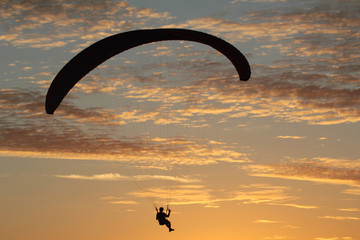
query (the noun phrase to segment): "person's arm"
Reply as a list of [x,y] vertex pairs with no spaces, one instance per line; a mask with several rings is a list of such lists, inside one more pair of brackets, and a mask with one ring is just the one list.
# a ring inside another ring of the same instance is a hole
[[171,212],[170,208],[168,211],[167,217],[169,217]]
[[156,216],[156,220],[158,220],[158,217],[159,213],[158,215],[159,212],[157,207],[155,207],[157,213]]

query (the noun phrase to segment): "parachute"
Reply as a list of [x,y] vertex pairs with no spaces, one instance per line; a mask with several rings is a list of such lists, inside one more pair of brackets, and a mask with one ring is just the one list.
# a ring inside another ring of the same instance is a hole
[[82,51],[73,58],[61,69],[52,82],[49,88],[46,96],[45,109],[48,114],[53,114],[69,91],[73,88],[73,86],[92,70],[105,61],[118,54],[129,49],[145,44],[160,41],[177,40],[192,41],[208,45],[221,53],[230,60],[238,72],[240,80],[246,81],[250,78],[251,72],[249,64],[246,58],[239,50],[229,43],[215,36],[199,31],[184,29],[165,28],[163,29],[153,29],[137,30],[116,34],[103,39],[93,44]]

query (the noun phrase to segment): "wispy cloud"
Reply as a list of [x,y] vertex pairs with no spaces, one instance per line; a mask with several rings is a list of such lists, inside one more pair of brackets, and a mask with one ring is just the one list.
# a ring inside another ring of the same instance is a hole
[[[255,73],[249,87],[241,90],[241,99],[252,97],[248,104],[255,107],[253,111],[249,111],[246,115],[257,116],[271,116],[293,122],[305,121],[311,124],[330,125],[351,122],[356,122],[360,121],[358,108],[360,104],[357,97],[359,89],[358,82],[358,73],[359,47],[352,40],[357,38],[359,25],[357,14],[358,2],[351,7],[347,4],[340,1],[332,1],[326,9],[320,11],[322,3],[313,3],[306,9],[296,9],[292,8],[275,9],[271,11],[255,11],[246,19],[241,22],[209,17],[189,20],[183,23],[168,25],[188,28],[203,29],[222,36],[234,42],[245,42],[252,38],[255,42],[261,40],[260,46],[254,54],[258,55],[279,53],[281,58],[274,58],[273,64],[268,66],[252,64]],[[256,99],[262,99],[261,104],[253,104]],[[332,41],[337,37],[344,40],[340,42]],[[348,27],[343,27],[342,22],[346,22]]]
[[101,174],[93,175],[89,176],[72,174],[70,175],[55,175],[55,177],[62,178],[70,179],[83,180],[95,180],[108,181],[112,181],[125,180],[129,178],[130,177],[119,175],[121,174],[113,173],[109,173],[105,174]]
[[342,192],[344,193],[352,195],[360,195],[360,189],[358,188],[354,188],[350,189],[346,189]]
[[182,183],[193,183],[198,182],[201,180],[189,178],[173,176],[159,175],[139,175],[129,176],[121,175],[117,173],[104,173],[106,174],[84,175],[71,174],[69,175],[55,175],[55,177],[62,178],[80,180],[90,180],[111,181],[119,181],[123,180],[134,181],[139,181],[158,180],[164,180],[177,182]]
[[130,200],[126,200],[122,197],[108,196],[100,198],[100,200],[105,201],[111,204],[116,204],[129,205],[133,205],[138,204],[137,202]]
[[360,212],[360,209],[358,208],[342,208],[338,210],[341,210],[339,211],[352,212]]
[[[266,66],[254,63],[252,66],[255,71],[251,82],[239,88],[219,89],[217,96],[219,101],[198,107],[194,106],[174,112],[172,116],[165,118],[159,114],[137,112],[130,121],[153,121],[157,124],[182,123],[187,120],[189,115],[215,115],[222,114],[228,117],[265,117],[270,116],[292,122],[306,121],[311,124],[328,125],[360,121],[359,103],[358,74],[359,67],[355,64],[359,58],[358,46],[351,40],[357,38],[358,20],[354,12],[358,3],[353,3],[351,9],[347,4],[334,0],[328,7],[337,11],[319,11],[321,3],[313,3],[306,9],[283,8],[270,11],[254,11],[240,22],[211,17],[192,19],[182,23],[164,24],[165,21],[171,22],[174,18],[167,12],[160,13],[148,8],[136,8],[125,2],[112,2],[96,3],[91,7],[83,2],[73,3],[72,1],[58,2],[54,4],[31,5],[26,2],[13,5],[12,1],[4,1],[1,15],[6,19],[7,33],[0,38],[16,46],[46,47],[62,46],[66,43],[81,49],[90,44],[90,42],[113,33],[144,26],[151,21],[159,21],[164,23],[163,27],[180,27],[204,30],[215,34],[235,43],[253,40],[261,42],[253,55],[258,55],[271,50],[277,49],[280,55],[273,59],[273,63]],[[82,115],[81,119],[76,118],[80,116],[68,106],[62,110],[78,121],[100,124],[125,124],[117,114],[99,109],[92,111],[92,116]],[[211,63],[208,52],[202,64],[198,61],[186,63],[193,73],[207,80],[222,68],[225,63],[218,61]],[[108,93],[116,89],[115,81],[102,81],[96,78],[97,88],[93,83],[79,84],[79,90],[90,93],[99,92]],[[184,88],[172,93],[172,99],[178,101],[185,96],[206,102],[210,97],[199,89],[209,89],[201,87],[184,92]],[[155,87],[140,96],[151,101],[164,101],[161,97],[169,94],[166,89],[156,89]],[[147,55],[188,56],[193,50],[178,55],[172,49],[165,47],[159,48]],[[27,34],[32,31],[40,31],[44,34]],[[101,120],[105,117],[112,120],[106,123]],[[332,41],[336,36],[343,41]],[[179,64],[169,62],[168,66]],[[206,123],[196,126],[208,126]],[[250,109],[240,105],[241,102]],[[127,97],[131,97],[129,89]],[[144,70],[144,65],[138,67]],[[338,23],[345,23],[347,27]],[[219,106],[220,101],[223,105]]]
[[304,205],[292,203],[270,203],[269,205],[285,206],[297,208],[302,209],[315,209],[320,207],[313,205]]
[[255,220],[254,223],[263,223],[268,224],[279,223],[279,221],[270,220],[262,219],[258,219],[260,220]]
[[315,240],[353,240],[353,238],[351,237],[316,237]]
[[74,39],[83,40],[91,40],[98,39],[102,36],[104,37],[114,32],[118,32],[137,27],[141,27],[152,21],[161,21],[168,20],[172,18],[168,12],[158,12],[152,9],[146,8],[137,8],[132,6],[125,1],[111,1],[101,2],[97,1],[89,3],[85,1],[54,1],[50,2],[44,1],[37,1],[37,5],[26,1],[24,2],[15,3],[11,1],[3,0],[0,12],[7,33],[1,37],[1,40],[6,41],[15,46],[20,47],[28,47],[49,49],[55,47],[62,47],[70,42],[74,42]]
[[[47,116],[44,112],[44,96],[36,91],[29,91],[25,92],[12,89],[2,89],[0,99],[2,106],[0,112],[4,117],[0,122],[2,133],[0,151],[2,155],[50,158],[77,159],[88,159],[122,161],[132,161],[136,159],[140,162],[161,162],[168,161],[178,164],[192,165],[213,164],[219,161],[232,162],[250,162],[246,153],[240,152],[230,146],[220,145],[209,139],[189,139],[184,135],[180,136],[150,137],[145,133],[140,133],[136,136],[112,136],[114,128],[106,128],[101,131],[88,131],[82,127],[87,121],[102,122],[109,121],[111,125],[113,115],[106,112],[102,113],[93,109],[81,110],[72,108],[69,116],[56,118]],[[120,121],[127,121],[135,116],[130,112],[124,112]]]
[[[38,132],[37,128],[25,130],[19,129],[3,128],[2,134],[4,143],[0,149],[0,154],[4,156],[13,156],[37,158],[79,159],[99,160],[108,161],[134,161],[140,164],[145,162],[152,165],[161,164],[156,167],[162,167],[162,163],[169,162],[169,164],[194,165],[214,164],[218,162],[248,162],[247,155],[234,150],[218,147],[199,142],[191,145],[173,144],[174,139],[168,139],[168,143],[152,141],[152,139],[147,138],[141,139],[141,138],[117,140],[106,136],[102,136],[86,135],[79,132],[74,129],[59,135],[54,133],[50,134],[44,131]],[[39,143],[34,140],[39,138]],[[44,141],[46,145],[42,144]]]
[[251,165],[243,166],[242,168],[248,171],[249,174],[253,176],[299,180],[315,182],[319,183],[338,184],[346,185],[356,187],[360,187],[360,182],[358,166],[359,160],[329,159],[327,158],[313,158],[315,159],[303,160],[299,160],[286,163],[273,164],[269,165]]
[[285,2],[288,0],[234,0],[230,3],[232,4],[244,2],[264,2],[264,3],[268,2],[272,3],[273,2]]
[[262,239],[276,240],[289,239],[289,236],[278,235],[274,235],[272,236],[265,237]]
[[360,220],[360,218],[356,217],[346,216],[322,216],[318,218],[327,219],[336,220],[340,221],[347,220]]
[[[171,203],[171,205],[202,205],[205,207],[220,207],[223,202],[239,202],[245,204],[261,204],[308,209],[318,208],[315,206],[306,206],[293,203],[296,199],[295,197],[285,194],[286,188],[276,186],[252,184],[254,185],[240,186],[239,189],[229,192],[225,196],[222,192],[221,197],[217,197],[217,192],[209,189],[202,185],[185,185],[173,188],[171,192],[171,199],[175,199]],[[169,194],[166,189],[156,188],[149,188],[151,189],[146,189],[140,192],[131,192],[129,195],[142,198],[151,198],[164,199],[164,201],[169,198]]]
[[301,136],[278,136],[275,138],[286,139],[304,139],[307,137]]

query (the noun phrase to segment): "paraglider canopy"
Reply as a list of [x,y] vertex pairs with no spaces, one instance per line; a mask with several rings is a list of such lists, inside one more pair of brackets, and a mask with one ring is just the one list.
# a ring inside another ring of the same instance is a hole
[[198,31],[185,29],[167,29],[151,29],[130,31],[113,35],[103,39],[93,44],[79,53],[64,66],[56,76],[50,86],[47,93],[45,106],[47,114],[53,114],[64,98],[74,85],[88,73],[106,60],[122,52],[137,46],[153,42],[172,40],[182,40],[198,42],[212,47],[227,57],[232,63],[238,72],[240,80],[246,81],[250,78],[251,72],[249,64],[246,58],[239,50],[229,43],[219,38],[209,34]]

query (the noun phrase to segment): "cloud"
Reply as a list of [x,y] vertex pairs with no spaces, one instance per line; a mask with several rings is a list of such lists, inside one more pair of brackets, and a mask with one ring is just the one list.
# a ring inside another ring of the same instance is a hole
[[89,180],[110,181],[120,181],[124,180],[133,181],[139,181],[160,180],[164,180],[177,182],[182,183],[192,183],[199,182],[199,180],[186,177],[171,176],[161,175],[141,175],[127,176],[121,175],[117,173],[106,173],[104,174],[99,174],[87,176],[88,175],[79,175],[75,174],[67,175],[55,175],[55,177],[62,178],[78,180]]
[[353,238],[351,237],[324,237],[326,238],[322,237],[316,237],[315,240],[353,240]]
[[270,224],[268,223],[272,224],[275,223],[279,223],[279,221],[269,220],[264,219],[261,219],[253,221],[255,223],[261,223]]
[[269,2],[273,3],[271,2],[285,2],[288,0],[235,0],[230,3],[233,4],[241,2],[261,2],[265,3]]
[[343,208],[338,210],[341,210],[339,211],[353,212],[360,212],[360,209],[358,208]]
[[[171,198],[174,201],[171,201],[171,205],[183,205],[200,204],[206,206],[217,206],[216,201],[212,199],[211,192],[210,190],[204,188],[204,186],[198,185],[181,185],[183,186],[173,187],[171,191]],[[161,199],[166,202],[169,198],[169,194],[168,189],[156,188],[143,189],[145,190],[138,192],[130,192],[128,195],[143,198],[152,198]]]
[[[108,126],[117,125],[116,114],[95,108],[85,109],[79,109],[66,105],[60,110],[59,117],[48,116],[44,113],[43,104],[44,96],[36,91],[22,91],[11,89],[2,89],[0,99],[2,106],[0,112],[4,118],[0,122],[2,133],[0,140],[0,155],[13,156],[70,159],[88,159],[122,161],[129,161],[148,162],[155,166],[161,162],[167,161],[176,164],[194,165],[211,164],[219,162],[249,162],[247,154],[238,151],[231,146],[227,146],[216,144],[210,139],[189,139],[184,135],[180,136],[150,137],[144,133],[140,133],[130,136],[125,134],[113,136],[114,129]],[[132,120],[135,114],[122,113],[121,121]],[[99,131],[92,131],[83,124],[91,122],[98,126]],[[110,122],[102,124],[100,122]]]
[[286,203],[284,202],[295,200],[294,197],[288,195],[284,192],[287,190],[285,187],[282,187],[267,185],[252,184],[248,186],[240,186],[239,190],[233,192],[234,196],[231,200],[236,200],[241,201],[246,204],[273,204]]
[[297,229],[302,228],[297,226],[291,225],[285,225],[280,228],[289,229]]
[[358,188],[354,188],[350,189],[345,189],[343,192],[343,193],[353,195],[360,195],[360,189]]
[[22,68],[23,71],[27,71],[32,69],[32,67],[28,66]]
[[307,162],[312,162],[318,164],[324,165],[335,168],[355,169],[356,169],[360,168],[360,159],[349,160],[347,159],[340,159],[325,157],[316,157],[318,158],[313,158],[313,161],[309,161]]
[[[255,58],[252,64],[254,71],[252,82],[257,82],[227,101],[235,102],[240,97],[255,108],[245,115],[256,117],[272,116],[290,121],[306,121],[312,124],[328,125],[359,121],[358,79],[359,48],[357,43],[359,22],[356,16],[359,2],[344,3],[340,1],[334,1],[326,5],[322,2],[310,3],[307,8],[294,8],[292,3],[284,4],[282,8],[276,8],[270,11],[255,11],[244,17],[241,21],[210,17],[192,19],[182,23],[175,22],[165,25],[165,21],[174,21],[168,12],[158,12],[149,8],[136,8],[124,1],[94,1],[90,4],[85,1],[55,1],[50,4],[40,0],[33,4],[23,2],[15,4],[11,1],[4,1],[1,13],[5,19],[6,33],[0,39],[16,46],[30,46],[44,48],[67,45],[78,48],[85,41],[89,44],[95,40],[113,33],[150,25],[152,21],[160,21],[164,27],[179,27],[203,30],[220,36],[234,43],[250,41],[256,41],[258,46],[251,55],[263,54],[278,48],[278,54],[274,54],[273,63],[262,67]],[[204,68],[192,63],[192,69],[203,74],[210,71],[209,77],[215,72],[210,67],[218,66],[219,62],[213,63],[207,61]],[[208,114],[227,113],[237,117],[242,112],[229,108],[214,108],[210,104]],[[166,52],[153,52],[150,54],[175,54],[169,49],[162,49]],[[165,123],[164,119],[159,119],[157,123]],[[254,101],[262,98],[264,101]],[[287,111],[290,105],[292,111]]]
[[[182,27],[203,30],[214,33],[232,42],[254,40],[263,42],[254,51],[253,55],[277,49],[279,54],[275,54],[271,64],[263,65],[256,60],[252,63],[253,75],[252,80],[245,84],[225,87],[221,82],[225,79],[235,79],[230,63],[216,57],[215,51],[197,51],[187,44],[183,44],[182,49],[189,49],[183,53],[168,47],[158,47],[151,51],[143,51],[144,56],[153,58],[157,55],[176,57],[166,63],[171,72],[179,72],[179,57],[183,58],[182,65],[192,70],[184,74],[188,80],[194,77],[201,78],[202,82],[190,88],[180,87],[170,90],[160,85],[150,85],[145,89],[131,85],[124,86],[124,97],[138,102],[147,100],[151,102],[164,103],[170,99],[173,104],[189,104],[172,112],[170,116],[146,112],[136,112],[129,121],[152,121],[156,124],[162,125],[174,123],[186,124],[191,116],[222,115],[224,119],[247,117],[272,117],[291,122],[307,122],[311,124],[324,125],[360,122],[358,76],[358,66],[354,64],[359,59],[358,48],[352,39],[358,39],[354,35],[359,24],[355,21],[353,12],[357,5],[352,9],[338,2],[330,7],[337,6],[338,15],[331,11],[321,12],[316,4],[311,4],[308,9],[296,10],[292,8],[267,12],[258,11],[251,14],[241,22],[211,17],[192,19],[183,23],[173,23],[163,27]],[[44,4],[42,8],[34,7],[24,3],[13,6],[8,1],[4,6],[9,9],[15,8],[13,18],[18,19],[20,15],[24,15],[30,21],[41,25],[26,24],[21,21],[7,21],[22,29],[38,29],[47,30],[40,27],[44,24],[56,24],[56,36],[45,34],[40,37],[25,38],[7,34],[3,39],[20,46],[48,44],[61,45],[66,42],[72,46],[83,48],[101,36],[108,36],[115,29],[121,31],[131,28],[131,19],[136,19],[136,24],[143,24],[138,18],[148,21],[159,19],[172,20],[168,13],[159,13],[149,9],[138,9],[125,2],[93,2],[95,8],[90,7],[88,3],[79,2],[76,9],[72,2],[67,2],[52,6]],[[93,123],[100,125],[105,124],[123,125],[128,122],[119,120],[122,116],[100,109],[93,109],[91,115],[77,114],[73,105],[68,105],[62,107],[64,113],[78,121]],[[93,75],[87,77],[88,81],[77,84],[77,92],[112,94],[119,88],[118,78],[112,78],[106,75],[107,81],[100,77]],[[158,71],[157,65],[149,64],[132,66],[126,81],[130,82],[137,78],[153,82],[165,72]],[[137,74],[139,69],[153,69],[157,76],[147,76]],[[92,17],[79,19],[77,14],[73,14],[73,8]],[[115,69],[110,67],[100,74],[114,74]],[[209,87],[214,87],[214,82],[218,82],[218,87],[209,95]],[[200,122],[193,127],[207,127],[208,123]],[[341,43],[331,40],[338,37],[345,40]],[[349,29],[337,24],[345,21]],[[75,41],[81,33],[84,40]],[[215,73],[224,73],[223,80]],[[63,21],[55,20],[61,14]],[[133,61],[123,58],[124,63]],[[124,21],[115,21],[116,16]],[[48,14],[56,10],[55,15]],[[111,121],[103,121],[104,117]],[[85,39],[87,44],[82,45]]]
[[[282,39],[285,44],[283,49],[283,53],[294,54],[294,49],[297,54],[304,54],[308,56],[314,54],[322,54],[326,55],[332,52],[337,54],[339,49],[344,49],[344,45],[332,48],[329,45],[337,44],[332,41],[327,42],[323,41],[330,38],[333,39],[334,35],[349,37],[355,37],[357,33],[349,31],[349,29],[356,29],[359,25],[355,14],[352,14],[357,10],[358,3],[353,3],[351,6],[347,3],[343,3],[340,1],[332,1],[333,4],[328,4],[326,9],[321,9],[322,3],[318,3],[310,4],[308,8],[297,9],[292,3],[282,5],[283,8],[276,8],[269,10],[261,11],[254,11],[246,17],[241,19],[241,21],[232,21],[225,19],[209,17],[189,20],[183,23],[168,25],[165,27],[179,27],[201,29],[206,29],[215,33],[220,34],[233,41],[243,41],[246,39],[261,39],[268,43],[277,42]],[[344,20],[349,28],[345,28],[339,23]],[[290,48],[287,42],[294,46],[298,48]],[[337,13],[334,12],[335,8]]]
[[182,183],[195,183],[200,181],[200,180],[188,178],[175,176],[171,176],[155,175],[138,175],[132,177],[132,180],[138,181],[153,180],[151,179],[157,180],[155,179],[171,181]]
[[278,136],[275,138],[286,139],[303,139],[307,137],[302,136]]
[[[208,78],[197,85],[179,87],[171,89],[167,87],[152,83],[154,85],[148,85],[146,89],[128,85],[128,89],[124,88],[124,97],[137,101],[148,99],[148,101],[160,104],[164,104],[170,100],[171,104],[177,105],[178,109],[171,111],[171,115],[164,119],[161,115],[157,115],[154,122],[158,124],[179,123],[185,123],[191,116],[222,115],[225,119],[251,117],[267,117],[269,116],[291,122],[300,122],[304,121],[311,124],[324,125],[358,122],[360,118],[360,112],[356,110],[360,103],[357,97],[359,93],[359,89],[335,89],[331,86],[318,86],[318,83],[314,82],[305,85],[301,83],[302,80],[319,78],[319,76],[306,74],[282,74],[271,70],[271,73],[266,73],[269,77],[256,77],[247,83],[231,84],[225,84],[221,78],[212,80]],[[202,73],[211,74],[219,71],[216,70],[209,70],[205,64],[201,70]],[[289,77],[298,79],[298,83],[287,82]],[[141,117],[140,112],[134,115],[134,121],[136,116]],[[214,82],[218,87],[213,87]]]
[[270,205],[285,206],[297,208],[302,209],[315,209],[320,207],[313,205],[305,205],[290,203],[270,203],[272,204],[268,204]]
[[126,200],[122,197],[108,196],[100,198],[100,200],[105,201],[111,204],[116,204],[129,205],[133,205],[138,204],[137,202],[130,200]]
[[140,165],[144,163],[160,167],[166,162],[170,164],[193,165],[214,164],[218,162],[244,162],[248,161],[245,155],[233,150],[226,150],[205,144],[198,143],[190,145],[171,145],[172,139],[168,139],[169,143],[161,142],[155,142],[148,138],[141,139],[137,138],[132,139],[124,138],[123,140],[113,139],[106,136],[87,135],[74,129],[69,129],[61,134],[51,133],[44,131],[37,132],[36,128],[24,130],[23,129],[3,128],[1,141],[0,154],[4,156],[12,156],[36,158],[80,159],[111,161],[134,161],[139,163]]
[[289,239],[289,236],[275,235],[271,236],[262,238],[265,239],[274,240]]
[[[329,158],[315,158],[308,160],[299,160],[286,163],[282,163],[267,165],[251,165],[243,166],[242,169],[244,169],[252,176],[289,179],[315,182],[319,183],[336,184],[346,185],[354,187],[360,187],[360,180],[359,176],[360,171],[358,170],[359,160],[328,159]],[[350,189],[347,193],[351,193]]]
[[[318,208],[315,206],[304,206],[292,203],[296,198],[288,195],[284,192],[288,189],[282,187],[267,185],[252,184],[247,186],[241,186],[236,190],[226,193],[228,194],[221,193],[219,198],[216,191],[208,189],[202,185],[185,185],[173,187],[171,191],[171,205],[201,205],[205,207],[214,207],[216,208],[221,207],[221,203],[228,202],[239,202],[245,204],[259,204],[274,205],[307,209]],[[143,198],[150,198],[163,199],[164,202],[169,198],[169,194],[166,189],[158,188],[150,188],[137,192],[130,192],[128,195]]]
[[[276,82],[268,77],[254,77],[253,81],[247,83],[227,84],[220,79],[213,79],[205,78],[201,83],[195,82],[190,85],[171,88],[159,82],[155,82],[153,77],[143,75],[138,77],[152,83],[145,86],[136,86],[132,84],[122,85],[115,79],[106,80],[93,76],[90,82],[77,84],[77,91],[82,91],[88,94],[101,93],[111,93],[121,88],[122,97],[137,104],[141,103],[145,106],[152,104],[157,104],[157,109],[151,108],[152,112],[148,112],[150,108],[145,109],[127,112],[133,114],[126,116],[126,111],[120,115],[116,115],[110,110],[97,113],[99,117],[86,119],[84,114],[81,120],[89,122],[93,121],[99,124],[107,124],[101,119],[102,115],[110,120],[108,124],[127,124],[117,119],[127,117],[127,122],[141,122],[152,121],[156,124],[160,125],[173,124],[187,124],[194,115],[201,121],[206,120],[205,116],[221,116],[228,121],[235,118],[254,117],[272,117],[290,122],[307,122],[311,124],[324,125],[347,123],[354,123],[360,121],[360,111],[356,110],[360,103],[358,97],[359,89],[335,89],[325,86],[319,87],[315,81],[306,85],[301,83],[302,79],[317,78],[318,76],[307,76],[303,74],[296,75],[292,74],[281,75],[277,72],[271,72],[268,76],[276,76]],[[210,69],[205,64],[201,69],[201,73],[206,73],[205,77],[219,71]],[[79,116],[70,106],[66,105],[60,108],[70,115]],[[289,77],[298,79],[299,83],[293,83],[287,82]],[[202,121],[196,126],[210,126]],[[168,114],[159,114],[168,108]],[[133,80],[137,80],[129,77],[126,81]],[[212,87],[213,83],[219,86]],[[142,64],[137,66],[142,69]]]
[[356,217],[346,216],[322,216],[318,218],[327,219],[336,220],[340,221],[347,220],[360,220],[360,218]]
[[[359,93],[358,76],[359,44],[353,39],[357,39],[359,24],[356,12],[359,7],[359,2],[350,4],[332,0],[332,4],[312,3],[305,9],[294,8],[293,4],[284,4],[283,8],[270,11],[254,11],[246,18],[239,21],[232,21],[225,19],[209,17],[189,20],[183,23],[168,25],[170,27],[183,27],[209,31],[232,42],[259,41],[259,46],[252,54],[259,56],[265,53],[273,56],[273,63],[267,66],[256,64],[258,58],[254,58],[252,79],[239,90],[226,95],[229,101],[235,102],[232,97],[236,95],[236,99],[245,99],[248,105],[255,107],[244,114],[231,112],[233,117],[247,116],[260,117],[270,116],[292,122],[298,122],[305,121],[311,124],[328,125],[347,123],[354,123],[360,121],[359,107],[360,103],[357,97]],[[333,39],[344,39],[340,42]],[[346,22],[346,27],[341,23]],[[241,50],[246,52],[246,48]]]
[[82,175],[77,175],[73,174],[69,175],[55,175],[55,177],[62,178],[70,179],[85,180],[92,180],[111,181],[115,181],[127,179],[129,178],[127,176],[123,176],[117,173],[108,173],[106,174],[100,174],[88,176]]
[[0,40],[5,41],[10,44],[17,47],[27,47],[47,49],[64,46],[75,40],[84,39],[91,40],[98,39],[100,35],[104,37],[112,33],[134,28],[139,28],[152,21],[162,21],[174,18],[167,12],[158,12],[152,9],[146,8],[137,8],[132,6],[125,1],[73,1],[69,0],[61,1],[56,0],[51,2],[42,0],[14,2],[7,0],[3,0],[0,12],[6,34],[2,36]]

